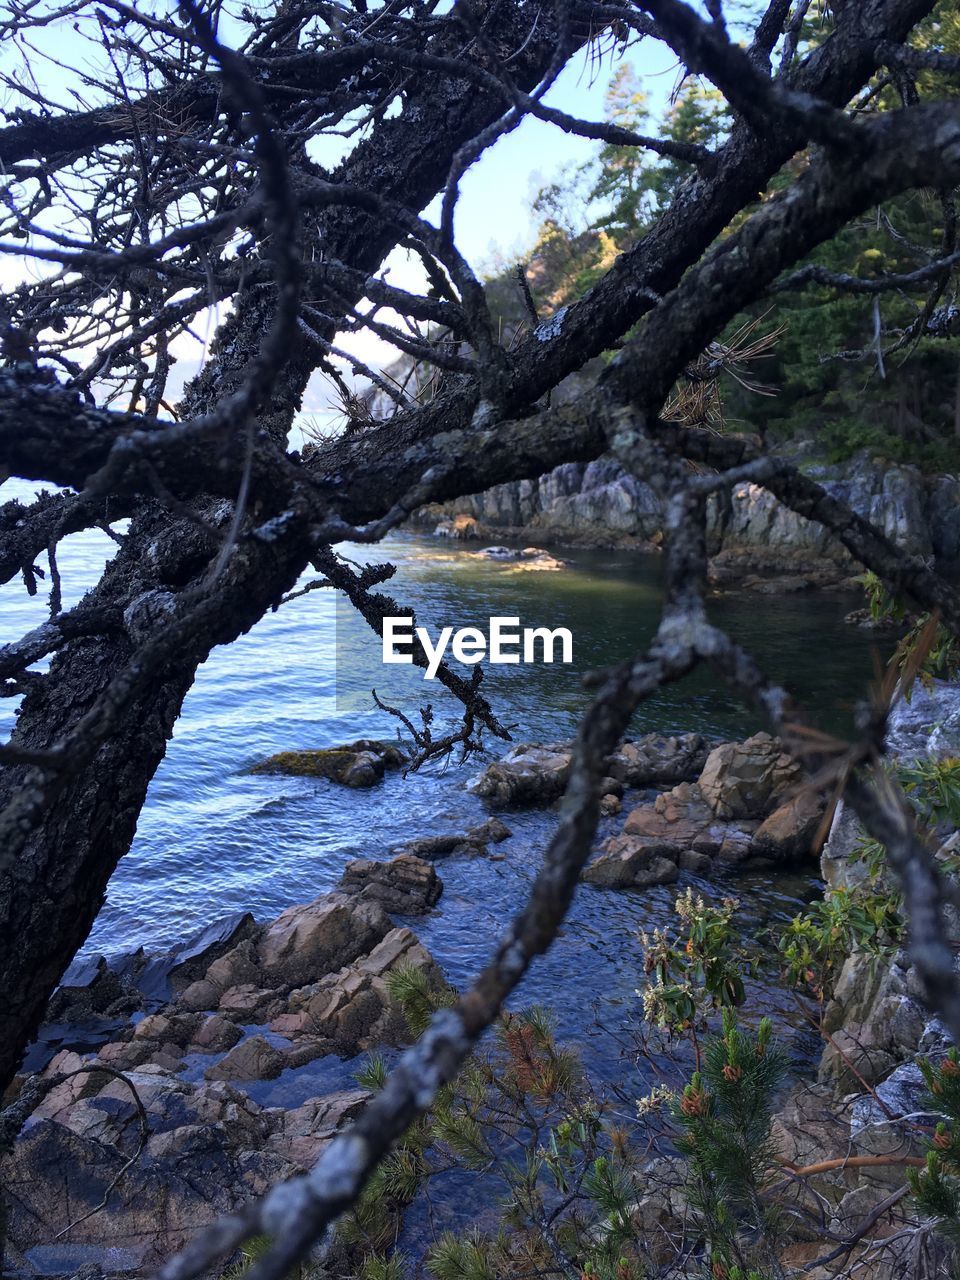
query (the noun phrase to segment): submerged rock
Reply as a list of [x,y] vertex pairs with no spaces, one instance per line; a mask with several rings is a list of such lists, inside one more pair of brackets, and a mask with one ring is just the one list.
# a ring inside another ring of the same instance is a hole
[[409,760],[408,754],[396,744],[373,740],[362,739],[346,746],[311,750],[296,750],[277,753],[251,768],[250,772],[256,774],[276,774],[322,778],[354,788],[370,787],[381,781],[386,770],[403,767]]
[[421,837],[404,843],[396,848],[395,852],[425,860],[434,860],[454,855],[471,856],[481,856],[487,853],[487,846],[491,843],[500,843],[511,836],[511,831],[500,819],[493,817],[482,824],[467,829],[467,833]]

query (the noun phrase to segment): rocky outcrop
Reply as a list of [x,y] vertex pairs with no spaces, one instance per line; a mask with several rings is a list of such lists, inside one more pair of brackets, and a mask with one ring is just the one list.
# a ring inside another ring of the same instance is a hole
[[[94,1262],[107,1274],[152,1270],[207,1222],[313,1164],[337,1131],[364,1107],[368,1094],[354,1089],[308,1099],[291,1110],[261,1106],[247,1094],[253,1084],[290,1073],[324,1054],[352,1055],[375,1046],[406,1043],[408,1026],[390,990],[394,975],[411,968],[421,970],[438,991],[445,983],[432,957],[409,929],[393,927],[380,902],[367,899],[360,884],[357,893],[333,893],[287,910],[266,926],[238,918],[205,931],[179,952],[185,957],[172,998],[91,1055],[62,1050],[46,1065],[42,1076],[19,1080],[19,1087],[35,1090],[39,1099],[0,1171],[9,1206],[8,1261],[23,1273],[71,1272]],[[415,875],[421,886],[438,883],[431,865],[423,863]]]
[[[7,1264],[26,1273],[72,1272],[85,1263],[96,1262],[105,1274],[153,1270],[192,1237],[197,1228],[265,1191],[270,1184],[309,1169],[338,1130],[365,1104],[367,1095],[358,1090],[314,1100],[290,1112],[260,1106],[225,1080],[187,1084],[162,1069],[145,1067],[128,1075],[129,1083],[94,1075],[85,1076],[81,1096],[66,1103],[53,1091],[37,1109],[2,1167],[8,1208]],[[139,1112],[130,1085],[146,1115],[146,1140],[138,1160],[127,1163],[142,1141]],[[69,1227],[65,1241],[56,1238]]]
[[[482,775],[469,784],[469,790],[500,805],[550,804],[564,793],[573,756],[570,744],[522,744],[515,747],[500,760],[489,765]],[[692,733],[675,736],[649,734],[638,740],[625,743],[606,763],[608,776],[603,785],[604,795],[620,796],[624,786],[643,787],[666,785],[697,776],[702,768],[709,749],[706,740],[699,734]]]
[[[620,834],[609,837],[601,844],[599,855],[582,871],[583,880],[604,887],[639,888],[676,881],[680,871],[709,876],[716,862],[737,863],[753,858],[787,861],[807,857],[822,819],[824,802],[816,793],[800,786],[801,772],[772,736],[761,732],[742,743],[722,743],[708,754],[696,782],[684,782],[630,809]],[[689,758],[703,759],[698,752]]]
[[387,769],[401,768],[410,761],[408,754],[396,744],[363,739],[341,747],[280,752],[253,766],[249,772],[256,774],[276,774],[321,778],[353,788],[365,788],[375,785],[382,780]]
[[[488,532],[508,529],[521,536],[533,530],[561,542],[596,544],[648,543],[659,537],[663,515],[654,493],[608,457],[586,464],[566,463],[537,480],[512,482],[459,501],[451,508],[429,508],[421,517],[433,524],[463,515],[480,523]],[[909,553],[951,561],[960,560],[960,477],[926,476],[913,466],[882,462],[865,451],[843,464],[829,465],[814,458],[811,444],[797,441],[792,450],[799,465],[832,495],[844,500]],[[771,553],[805,558],[813,574],[823,573],[823,558],[846,564],[844,549],[817,525],[783,507],[767,490],[747,483],[734,490],[730,504],[710,503],[710,527],[714,542],[728,550],[755,548],[769,564]]]
[[424,914],[435,906],[442,893],[443,885],[432,863],[412,854],[406,853],[384,862],[362,858],[348,863],[338,886],[340,892],[376,902],[388,911],[406,915]]
[[565,568],[565,562],[552,556],[547,550],[535,547],[513,548],[500,545],[495,545],[471,554],[478,559],[509,563],[513,571],[542,571],[553,572]]

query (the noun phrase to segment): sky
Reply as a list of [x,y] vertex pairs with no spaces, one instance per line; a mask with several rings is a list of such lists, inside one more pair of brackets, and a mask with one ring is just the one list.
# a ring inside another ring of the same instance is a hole
[[[531,207],[538,190],[560,176],[563,169],[581,167],[598,154],[601,144],[565,133],[556,127],[528,117],[515,131],[499,139],[463,176],[455,220],[456,245],[478,275],[488,273],[498,260],[519,261],[532,249],[539,228]],[[610,53],[611,37],[599,41],[606,54],[583,52],[574,57],[545,97],[546,102],[584,120],[603,121],[606,90],[617,64]],[[42,88],[60,102],[70,103],[69,78],[63,69],[72,64],[90,66],[90,44],[78,35],[71,22],[58,22],[35,39],[40,45],[47,42],[58,63],[32,63]],[[624,56],[638,74],[654,115],[664,106],[677,81],[677,61],[661,45],[643,39],[629,48]],[[177,384],[193,374],[224,312],[198,317],[194,329],[204,340],[202,345],[187,336],[177,341]],[[393,362],[397,351],[371,334],[344,336],[341,344],[373,368]],[[412,255],[398,251],[385,264],[392,283],[416,290],[423,286],[422,270]],[[51,270],[46,264],[28,264],[22,258],[0,256],[0,285]],[[332,388],[322,379],[313,382],[305,400],[304,411],[327,416]],[[322,141],[314,153],[321,163],[335,163],[343,152],[343,144],[330,143],[328,159]],[[423,214],[430,222],[439,222],[439,196]]]

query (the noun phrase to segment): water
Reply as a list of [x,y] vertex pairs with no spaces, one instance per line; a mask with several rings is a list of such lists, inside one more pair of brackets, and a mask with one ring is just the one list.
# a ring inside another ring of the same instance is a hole
[[[391,846],[415,836],[461,830],[487,816],[483,803],[463,788],[481,764],[434,769],[404,779],[393,773],[376,789],[354,792],[321,780],[249,775],[248,766],[279,750],[334,745],[361,736],[393,737],[396,722],[376,709],[368,692],[374,686],[412,713],[425,696],[433,701],[439,721],[455,718],[455,704],[408,667],[381,667],[379,639],[326,591],[314,591],[267,617],[246,637],[214,653],[200,671],[148,796],[132,849],[119,866],[86,950],[106,953],[163,948],[230,910],[249,909],[261,920],[332,888],[350,857],[386,857]],[[634,553],[560,551],[569,565],[559,573],[518,572],[511,564],[478,560],[470,544],[452,545],[425,535],[400,534],[371,549],[346,549],[357,559],[391,560],[399,571],[383,589],[432,626],[484,624],[491,614],[520,616],[524,625],[567,626],[574,635],[574,665],[488,668],[487,693],[517,742],[569,739],[589,696],[581,688],[582,673],[642,649],[657,622],[660,559]],[[729,596],[714,603],[711,614],[755,653],[771,676],[788,684],[830,731],[843,732],[873,673],[872,639],[842,622],[849,598]],[[582,1042],[589,1057],[593,1002],[601,999],[603,1015],[620,1021],[636,1004],[638,930],[670,916],[674,889],[618,893],[583,887],[557,944],[525,980],[520,999],[556,1007],[561,1031]],[[450,859],[438,866],[446,888],[436,912],[411,923],[455,984],[467,983],[526,894],[556,818],[550,812],[506,814],[514,836],[496,849],[505,860]],[[704,671],[641,707],[634,729],[698,730],[716,736],[742,736],[763,726],[755,715]],[[740,874],[734,888],[748,892],[752,914],[773,923],[794,913],[813,884],[812,873],[790,879]],[[68,539],[59,553],[66,605],[76,601],[115,548],[95,532]],[[0,589],[0,642],[12,639],[45,617],[45,599],[30,600],[17,582]],[[9,729],[14,709],[0,703],[0,728]]]

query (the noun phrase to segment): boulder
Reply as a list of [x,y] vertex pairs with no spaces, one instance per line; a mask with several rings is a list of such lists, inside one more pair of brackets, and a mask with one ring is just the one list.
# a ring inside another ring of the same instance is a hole
[[170,956],[169,981],[174,991],[181,991],[204,975],[212,963],[234,949],[239,943],[254,936],[258,929],[250,912],[235,912],[201,930]]
[[221,1060],[207,1068],[204,1074],[207,1080],[263,1080],[277,1077],[285,1064],[284,1055],[260,1035],[253,1035],[235,1045]]
[[425,970],[433,987],[438,990],[444,986],[442,974],[431,956],[409,929],[397,928],[390,931],[369,953],[350,965],[290,994],[286,1012],[271,1021],[270,1030],[291,1038],[297,1045],[304,1036],[320,1041],[322,1052],[334,1051],[345,1057],[385,1043],[400,1044],[408,1038],[406,1022],[389,993],[386,976],[401,965]]
[[825,802],[814,792],[808,788],[804,788],[776,809],[764,820],[754,834],[752,853],[781,861],[807,857],[817,853],[813,848],[813,841],[823,820]]
[[190,1048],[193,1051],[208,1053],[224,1052],[232,1048],[242,1037],[243,1033],[235,1023],[217,1013],[203,1019],[199,1025]]
[[353,788],[371,787],[382,780],[386,769],[400,768],[408,762],[409,754],[394,743],[363,739],[341,747],[280,752],[252,767],[250,772],[256,774],[276,774],[321,778]]
[[336,1133],[360,1114],[371,1097],[366,1090],[354,1089],[307,1101],[299,1107],[283,1113],[279,1129],[269,1136],[268,1145],[270,1149],[306,1173],[313,1166]]
[[758,733],[742,743],[724,743],[710,752],[698,781],[700,794],[714,814],[725,819],[763,819],[787,799],[787,792],[801,781],[802,770],[782,749],[779,741],[764,733]]
[[388,933],[391,927],[389,919],[379,904],[339,894],[328,894],[308,904],[290,907],[265,928],[258,945],[258,955],[265,977],[275,986],[291,986],[302,985],[343,966],[368,951]]
[[217,958],[209,966],[203,976],[206,981],[211,983],[221,991],[243,984],[259,984],[262,977],[256,945],[254,939],[246,939],[229,951]]
[[571,752],[567,746],[557,744],[549,745],[521,744],[514,748],[501,760],[490,764],[481,776],[468,784],[468,789],[478,795],[504,805],[550,804],[565,791],[571,764]]
[[633,741],[625,742],[607,762],[607,769],[610,775],[630,787],[671,786],[684,781],[694,781],[702,770],[709,752],[709,744],[700,734],[690,733],[673,736],[651,733]]
[[627,818],[624,827],[625,834],[661,841],[673,848],[692,847],[695,841],[700,841],[701,851],[709,853],[718,849],[723,840],[724,824],[718,823],[714,814],[705,802],[696,784],[683,783],[660,795],[651,803],[645,802],[632,809]]
[[273,988],[263,988],[251,983],[247,983],[228,988],[220,997],[218,1008],[220,1014],[242,1024],[266,1021],[283,1006],[283,996]]
[[677,881],[678,871],[676,860],[650,846],[646,840],[628,835],[614,836],[602,844],[600,856],[583,869],[581,879],[588,883],[607,888],[641,888]]
[[190,1013],[166,1013],[158,1012],[146,1016],[137,1023],[133,1031],[134,1039],[143,1039],[161,1042],[168,1042],[184,1048],[194,1037],[201,1020],[198,1014]]
[[192,983],[181,992],[178,1003],[183,1010],[198,1012],[214,1010],[217,1006],[221,995],[220,989],[210,982],[202,979]]
[[424,914],[434,906],[441,896],[443,885],[432,863],[411,854],[402,854],[396,858],[383,862],[366,859],[354,860],[347,864],[337,888],[342,893],[377,902],[387,911],[408,915]]

